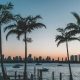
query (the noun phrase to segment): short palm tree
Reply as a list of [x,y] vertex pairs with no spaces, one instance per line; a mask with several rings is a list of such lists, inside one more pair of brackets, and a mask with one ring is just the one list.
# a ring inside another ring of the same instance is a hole
[[42,23],[39,22],[38,19],[41,19],[41,16],[38,15],[34,17],[33,16],[29,16],[25,18],[20,17],[22,16],[17,15],[15,18],[16,23],[8,26],[5,28],[5,32],[8,28],[9,31],[6,36],[6,40],[8,36],[12,34],[17,34],[18,40],[22,34],[23,35],[24,35],[25,49],[25,60],[24,73],[24,80],[26,80],[27,76],[27,59],[26,61],[27,57],[27,41],[32,41],[31,40],[30,38],[27,40],[27,34],[31,32],[32,32],[32,30],[44,27],[46,28],[46,26]]
[[13,9],[13,5],[10,3],[6,4],[2,5],[4,4],[0,4],[0,52],[1,62],[1,66],[4,80],[8,80],[6,78],[6,74],[5,73],[3,64],[2,51],[2,38],[1,29],[2,25],[8,23],[10,20],[11,22],[11,20],[13,17],[11,11]]
[[70,80],[73,80],[71,68],[69,57],[68,42],[68,41],[77,40],[79,40],[80,41],[77,37],[74,37],[69,34],[66,30],[67,29],[59,28],[56,30],[62,34],[56,36],[56,40],[54,41],[57,41],[57,46],[58,46],[62,43],[66,42],[66,44],[67,56],[69,68],[70,76]]

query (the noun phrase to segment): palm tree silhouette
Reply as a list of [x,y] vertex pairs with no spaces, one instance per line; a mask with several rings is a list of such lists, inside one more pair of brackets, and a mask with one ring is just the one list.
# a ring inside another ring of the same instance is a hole
[[41,23],[37,20],[41,19],[41,16],[40,15],[34,16],[36,17],[30,16],[23,18],[19,15],[15,16],[15,18],[16,24],[14,24],[7,26],[4,30],[5,32],[8,28],[9,31],[6,36],[6,40],[8,36],[12,34],[17,34],[17,38],[19,39],[21,35],[24,35],[25,49],[25,60],[24,73],[24,80],[28,79],[27,78],[27,59],[26,61],[27,57],[27,41],[31,41],[31,38],[28,38],[27,40],[27,34],[31,32],[32,32],[32,30],[44,27],[46,28],[46,26],[42,23]]
[[11,22],[11,20],[13,17],[11,11],[13,8],[13,7],[12,3],[10,3],[6,4],[2,5],[4,4],[0,4],[0,51],[1,63],[2,72],[4,80],[8,80],[5,78],[7,77],[5,72],[4,69],[3,63],[2,52],[2,40],[1,27],[2,25],[8,23],[10,20]]
[[69,33],[71,32],[67,32],[66,29],[60,28],[58,28],[57,31],[60,32],[60,33],[61,34],[56,36],[56,40],[54,41],[57,41],[57,47],[62,43],[64,43],[65,41],[66,44],[67,56],[69,68],[70,76],[70,80],[74,80],[73,79],[71,68],[69,57],[68,42],[69,41],[76,40],[80,41],[80,39],[76,38],[78,37],[74,37],[70,34]]
[[73,12],[72,13],[72,14],[75,18],[76,19],[76,23],[69,23],[65,29],[68,30],[69,30],[70,34],[74,36],[75,36],[75,35],[80,33],[80,17],[77,13]]

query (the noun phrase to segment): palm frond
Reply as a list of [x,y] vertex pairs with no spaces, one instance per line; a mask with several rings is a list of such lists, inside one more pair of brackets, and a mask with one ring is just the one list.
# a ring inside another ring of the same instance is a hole
[[29,25],[31,29],[32,28],[38,28],[36,29],[41,28],[43,27],[46,28],[46,26],[44,24],[40,23],[34,23]]
[[0,12],[1,10],[3,6],[4,5],[0,4]]
[[27,42],[32,42],[33,41],[32,38],[27,38]]
[[72,12],[73,15],[76,19],[78,24],[80,24],[80,18],[78,14],[74,12]]
[[33,16],[32,20],[42,19],[43,18],[39,15],[38,15],[34,17]]
[[57,48],[60,44],[65,42],[67,40],[60,40],[61,41],[58,41],[57,46]]
[[21,15],[19,14],[15,15],[14,16],[14,20],[17,22],[22,19]]
[[57,35],[55,41],[64,40],[65,38],[61,35]]
[[66,25],[68,26],[64,29],[67,30],[78,29],[80,27],[74,23],[70,23]]
[[34,24],[26,25],[26,26],[24,30],[26,30],[26,32],[30,32],[28,33],[32,32],[32,30],[44,27],[45,29],[46,27],[44,24],[40,23],[32,23]]
[[[32,38],[28,38],[28,36],[26,40],[28,42],[32,42]],[[25,41],[25,39],[22,40]]]
[[65,36],[69,37],[74,36],[79,33],[80,33],[78,30],[72,30],[68,32],[67,32]]
[[32,20],[32,17],[30,16],[28,16],[25,18],[25,22],[30,23],[28,22]]
[[13,18],[13,14],[8,11],[4,11],[2,14],[1,21],[2,23],[6,23],[12,20]]
[[7,9],[13,9],[13,5],[14,6],[10,1],[6,6]]
[[65,30],[62,28],[57,28],[56,30],[59,32],[63,32]]
[[11,30],[7,33],[6,38],[7,41],[9,35],[13,34],[17,34],[18,35],[19,34],[19,30],[14,29],[12,30]]
[[67,40],[70,41],[76,40],[80,41],[79,37],[72,37]]
[[2,8],[3,12],[4,10],[8,11],[14,8],[12,7],[14,6],[10,1],[9,3],[5,4],[2,5]]
[[24,35],[24,32],[20,30],[19,30],[17,35],[17,39],[20,40],[20,36]]
[[12,25],[7,26],[4,28],[4,32],[9,29],[11,29],[16,28],[16,24],[12,24]]

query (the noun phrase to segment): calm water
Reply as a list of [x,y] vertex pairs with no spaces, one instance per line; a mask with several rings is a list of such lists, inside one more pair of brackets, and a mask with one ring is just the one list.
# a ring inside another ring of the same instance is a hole
[[[28,66],[28,75],[31,75],[29,74],[34,73],[34,66],[36,69],[36,75],[37,73],[37,69],[46,68],[50,70],[47,72],[43,72],[43,78],[47,78],[49,80],[53,79],[52,78],[52,72],[54,71],[55,80],[58,80],[59,78],[59,73],[61,72],[63,76],[63,80],[68,80],[69,76],[69,72],[68,65],[66,64],[62,64],[62,66],[57,66],[60,64],[58,63],[44,63],[41,65],[36,65],[32,63],[29,63]],[[18,73],[18,74],[22,74],[23,72],[24,66],[22,66],[19,68],[14,68],[12,67],[16,64],[4,64],[5,68],[6,66],[6,72],[7,70],[8,74],[14,74],[15,71],[19,72]],[[80,80],[80,64],[72,64],[71,63],[72,69],[74,80]],[[1,72],[1,67],[0,69],[0,74]],[[24,65],[23,63],[22,65]]]

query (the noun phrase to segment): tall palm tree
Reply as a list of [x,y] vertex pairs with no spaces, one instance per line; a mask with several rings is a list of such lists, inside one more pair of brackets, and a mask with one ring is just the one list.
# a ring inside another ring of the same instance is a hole
[[[22,34],[23,35],[24,35],[25,49],[25,60],[24,64],[25,62],[24,71],[24,80],[28,79],[27,78],[27,59],[26,61],[27,57],[27,34],[31,32],[32,32],[32,30],[44,27],[46,28],[46,26],[42,23],[39,22],[39,19],[41,19],[41,16],[38,15],[34,17],[33,16],[29,16],[25,18],[20,17],[22,16],[17,15],[15,18],[16,23],[8,26],[5,28],[5,32],[8,28],[9,31],[6,36],[6,40],[8,36],[12,34],[17,34],[18,40]],[[32,39],[28,39],[29,41]]]
[[79,39],[76,37],[74,37],[70,34],[68,34],[70,33],[65,30],[67,29],[59,28],[58,27],[57,31],[60,32],[60,33],[61,34],[56,36],[56,40],[54,41],[57,41],[57,46],[61,45],[60,44],[65,42],[66,44],[67,55],[69,68],[70,76],[70,80],[73,80],[71,68],[69,57],[68,42],[69,41],[76,40],[80,41],[80,39]]
[[3,63],[2,52],[2,38],[1,29],[2,25],[8,23],[10,20],[11,22],[12,16],[13,18],[11,11],[13,9],[13,5],[10,3],[6,4],[0,4],[0,51],[1,63],[2,72],[4,80],[5,80],[6,76],[4,69]]

